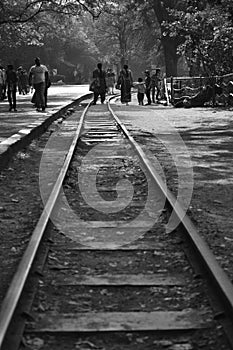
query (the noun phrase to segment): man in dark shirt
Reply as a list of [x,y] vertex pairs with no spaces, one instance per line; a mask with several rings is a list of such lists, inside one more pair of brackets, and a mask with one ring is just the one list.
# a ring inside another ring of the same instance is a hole
[[93,104],[97,104],[96,103],[100,94],[101,103],[104,103],[105,99],[107,85],[106,87],[106,74],[104,70],[102,70],[102,63],[98,63],[97,66],[97,67],[93,72],[93,78],[94,80],[92,84],[93,84],[94,99]]
[[154,74],[153,73],[151,77],[152,95],[152,100],[154,104],[155,102],[155,89],[156,91],[156,99],[157,103],[159,101],[160,91],[160,86],[162,79],[161,75],[161,71],[160,68],[156,68],[156,70]]
[[12,111],[13,108],[15,112],[17,111],[16,106],[16,98],[17,82],[18,80],[16,71],[14,69],[13,64],[12,66],[11,64],[7,66],[6,75],[7,94],[8,98],[9,106],[9,111]]
[[145,72],[145,81],[146,91],[145,91],[147,99],[147,104],[145,105],[151,105],[151,95],[150,97],[151,91],[151,80],[150,73],[147,69]]

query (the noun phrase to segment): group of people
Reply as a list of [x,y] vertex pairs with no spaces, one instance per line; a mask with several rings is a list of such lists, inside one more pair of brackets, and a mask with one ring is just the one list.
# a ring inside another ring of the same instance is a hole
[[[147,105],[151,105],[152,101],[154,103],[158,103],[161,97],[161,83],[162,81],[161,72],[160,68],[156,68],[152,75],[150,75],[150,71],[148,70],[145,71],[145,77],[144,81],[145,87],[145,93],[147,100]],[[139,99],[139,104],[143,105],[143,99],[142,97],[140,101]]]
[[51,84],[47,67],[40,62],[40,58],[36,56],[35,60],[35,64],[29,69],[29,74],[24,70],[22,66],[15,70],[12,64],[8,65],[6,70],[0,65],[0,99],[3,100],[6,98],[6,93],[8,98],[9,106],[9,111],[13,110],[17,113],[16,98],[16,93],[18,88],[19,94],[27,94],[31,86],[35,89],[34,94],[32,98],[32,102],[35,106],[37,111],[44,112],[47,105],[47,93],[48,89]]
[[[102,63],[98,63],[96,68],[93,72],[92,76],[93,80],[90,86],[90,90],[94,92],[94,97],[93,104],[96,104],[99,96],[102,104],[105,101],[106,93],[114,94],[114,88],[121,90],[121,102],[128,105],[131,100],[131,89],[133,88],[137,89],[137,97],[139,105],[144,105],[144,98],[146,95],[147,101],[147,105],[158,102],[161,96],[161,71],[159,67],[151,75],[149,70],[146,70],[144,79],[139,77],[137,82],[133,81],[132,73],[128,66],[125,63],[116,80],[114,71],[109,67],[106,72],[102,67]],[[51,84],[47,67],[40,62],[40,57],[35,57],[35,64],[30,69],[28,75],[22,66],[15,70],[13,65],[9,64],[6,70],[0,65],[0,99],[4,99],[7,94],[9,105],[9,111],[17,111],[16,106],[16,95],[17,87],[20,94],[28,94],[30,87],[33,87],[35,91],[31,101],[35,106],[38,111],[44,112],[47,106],[47,95],[48,89]]]
[[[8,65],[6,70],[1,64],[0,67],[0,100],[3,100],[2,101],[8,97],[8,98],[12,99],[12,108],[16,108],[14,102],[13,104],[14,96],[14,84],[16,88],[16,91],[18,88],[19,93],[24,95],[28,93],[29,93],[28,79],[28,75],[27,72],[22,66],[18,67],[17,71],[16,71],[16,75],[15,77],[15,72],[13,73],[12,74],[12,70],[14,70],[12,65]],[[10,91],[12,91],[11,95]]]
[[96,68],[93,72],[92,78],[93,79],[90,85],[90,90],[94,92],[94,97],[93,104],[96,104],[99,96],[100,96],[101,103],[104,103],[106,95],[106,92],[110,93],[114,93],[114,86],[121,91],[121,103],[128,105],[131,100],[131,91],[132,87],[137,88],[137,97],[139,105],[144,105],[144,98],[146,95],[147,101],[147,105],[151,105],[151,103],[155,103],[160,101],[161,95],[161,84],[162,80],[160,68],[156,68],[152,75],[151,75],[149,70],[146,70],[144,79],[139,77],[137,82],[133,82],[132,72],[126,64],[125,64],[120,72],[115,85],[115,75],[111,68],[106,73],[102,67],[102,63],[98,63]]
[[3,100],[6,98],[6,94],[7,94],[9,105],[9,110],[10,112],[13,108],[15,112],[16,110],[17,112],[16,105],[16,94],[18,81],[18,77],[16,72],[13,67],[13,65],[9,64],[6,70],[5,70],[3,66],[0,66],[0,92],[1,100]]

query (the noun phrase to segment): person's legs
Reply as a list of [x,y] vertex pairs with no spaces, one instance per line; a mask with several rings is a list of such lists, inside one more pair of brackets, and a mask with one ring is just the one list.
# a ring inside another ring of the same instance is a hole
[[6,99],[6,92],[7,88],[6,84],[4,84],[2,90],[2,96],[3,100]]
[[38,83],[40,84],[35,84],[35,88],[36,98],[36,105],[37,109],[42,108],[43,111],[45,108],[45,99],[44,94],[45,84],[43,83]]
[[13,107],[13,108],[16,112],[16,88],[13,88],[12,93]]
[[105,92],[103,92],[105,91],[101,92],[100,96],[101,98],[101,103],[103,104],[105,100]]
[[142,105],[144,105],[144,93],[142,93],[141,102]]
[[147,89],[146,92],[146,94],[148,105],[152,104],[151,103],[150,90],[151,89]]
[[40,95],[41,103],[42,111],[45,110],[45,83],[41,83],[40,86]]
[[96,104],[98,99],[99,93],[99,91],[94,91],[94,97],[93,104]]
[[3,100],[3,84],[0,84],[0,100]]
[[12,99],[11,90],[9,89],[7,90],[7,94],[9,105],[9,111],[11,111],[13,107],[12,103]]
[[48,88],[45,88],[44,93],[45,107],[46,109],[47,107],[47,100],[48,92]]
[[32,102],[35,107],[36,105],[36,92],[34,91],[31,101],[31,104]]
[[156,98],[157,102],[159,99],[160,91],[159,87],[157,87]]
[[152,102],[155,103],[155,86],[153,86],[152,89]]
[[32,99],[35,104],[35,106],[38,110],[40,107],[40,97],[39,88],[39,84],[34,84],[34,87],[35,91]]
[[22,94],[22,85],[20,79],[18,82],[18,88],[19,94]]
[[137,98],[138,96],[138,99],[139,105],[143,105],[143,100],[144,94],[139,92]]

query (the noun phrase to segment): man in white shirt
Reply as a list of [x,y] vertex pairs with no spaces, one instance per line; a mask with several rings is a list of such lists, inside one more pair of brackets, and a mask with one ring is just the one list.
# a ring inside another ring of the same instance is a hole
[[41,64],[40,62],[40,58],[36,57],[35,61],[35,65],[32,66],[29,71],[29,85],[34,87],[35,91],[35,104],[38,112],[39,111],[45,111],[45,91],[48,81],[48,70],[46,66]]

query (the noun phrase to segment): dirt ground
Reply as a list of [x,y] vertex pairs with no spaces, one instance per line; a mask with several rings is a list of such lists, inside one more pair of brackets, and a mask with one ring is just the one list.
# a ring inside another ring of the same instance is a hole
[[[142,107],[143,111],[136,106],[131,106],[131,111],[135,109],[135,113],[128,114],[126,109],[116,106],[115,111],[120,112],[119,116],[137,139],[155,154],[164,168],[168,184],[177,186],[173,176],[176,172],[174,164],[168,162],[169,149],[165,143],[155,153],[155,147],[160,141],[159,135],[166,135],[165,131],[157,126],[163,127],[163,117],[170,123],[183,140],[192,161],[194,186],[189,210],[189,214],[203,236],[213,250],[216,257],[229,276],[233,279],[233,255],[232,250],[233,244],[232,213],[233,179],[232,174],[233,162],[232,158],[233,146],[231,141],[233,129],[232,114],[231,110],[199,108],[193,109],[177,109],[162,106]],[[0,194],[1,198],[0,213],[0,237],[1,241],[0,252],[3,263],[0,268],[1,281],[0,296],[1,301],[8,285],[9,281],[27,243],[33,228],[43,207],[41,201],[38,182],[39,178],[39,162],[46,142],[50,134],[49,130],[44,136],[32,143],[29,147],[18,154],[8,168],[0,173]],[[173,147],[174,153],[178,154],[180,150]],[[148,111],[148,115],[144,112]]]
[[[233,145],[232,141],[233,129],[233,109],[214,108],[206,108],[176,109],[172,107],[157,106],[143,107],[143,115],[138,112],[138,105],[133,116],[127,113],[127,109],[121,110],[120,117],[134,136],[155,155],[165,170],[167,183],[170,188],[177,188],[177,180],[176,164],[170,163],[169,156],[180,155],[184,158],[184,150],[191,159],[191,167],[193,171],[193,187],[191,201],[188,212],[192,220],[213,251],[217,259],[228,275],[233,281],[233,231],[232,222],[233,178],[232,174],[233,168]],[[178,146],[176,140],[178,134],[183,139],[186,148]],[[159,152],[155,150],[155,144],[161,143],[162,139],[163,144]],[[166,128],[167,122],[171,126],[168,133]],[[145,109],[148,109],[148,115],[144,113]],[[119,113],[118,108],[114,110]]]

